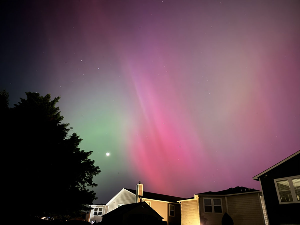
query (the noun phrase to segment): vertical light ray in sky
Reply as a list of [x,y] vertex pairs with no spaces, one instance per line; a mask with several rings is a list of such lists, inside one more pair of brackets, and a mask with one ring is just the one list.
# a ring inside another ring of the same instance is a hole
[[[157,0],[95,1],[44,1],[30,0],[28,4],[15,5],[8,0],[1,10],[4,19],[0,21],[5,35],[0,36],[2,53],[0,63],[1,72],[0,85],[11,93],[11,104],[16,103],[25,91],[39,92],[43,95],[50,93],[52,97],[61,96],[59,105],[66,122],[70,124],[83,140],[80,146],[85,150],[94,152],[92,156],[103,172],[94,181],[99,184],[96,191],[102,204],[123,187],[134,188],[139,179],[144,183],[146,191],[189,197],[198,192],[207,191],[217,191],[238,185],[259,188],[259,183],[252,180],[253,176],[299,149],[300,121],[300,88],[300,45],[299,2],[287,0],[261,1],[205,1]],[[11,10],[5,10],[7,3]],[[110,158],[104,155],[110,151]]]

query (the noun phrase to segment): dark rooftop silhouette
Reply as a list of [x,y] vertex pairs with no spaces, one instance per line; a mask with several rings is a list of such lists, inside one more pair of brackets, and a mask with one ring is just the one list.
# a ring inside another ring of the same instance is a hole
[[225,190],[214,192],[209,191],[209,192],[198,193],[198,195],[223,195],[238,194],[242,193],[255,192],[260,191],[255,189],[237,186],[238,187],[230,188]]
[[117,217],[122,215],[136,208],[141,206],[145,208],[146,207],[152,209],[157,215],[158,216],[162,218],[157,212],[150,207],[147,203],[143,202],[139,202],[139,203],[126,204],[119,207],[113,210],[108,213],[103,215],[103,217],[109,218],[110,217]]
[[[187,199],[185,198],[184,198],[172,196],[160,194],[148,192],[145,192],[144,190],[143,194],[143,198],[145,198],[149,199],[165,201],[172,202],[176,203],[177,201]],[[136,194],[136,190],[125,188],[127,190],[133,193],[134,194]]]

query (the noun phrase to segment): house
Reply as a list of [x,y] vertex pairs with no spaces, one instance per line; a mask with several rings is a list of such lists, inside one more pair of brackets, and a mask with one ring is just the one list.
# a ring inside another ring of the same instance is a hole
[[180,225],[181,221],[180,204],[177,202],[183,198],[165,195],[143,191],[143,184],[138,183],[136,190],[128,189],[124,188],[105,205],[108,207],[108,213],[115,209],[123,205],[135,203],[140,202],[145,202],[157,212],[163,219],[163,221],[166,221],[168,225]]
[[103,225],[109,224],[110,225],[115,225],[113,224],[120,225],[138,225],[142,224],[147,225],[147,224],[152,225],[163,225],[167,223],[165,222],[163,223],[162,219],[163,219],[160,215],[145,202],[138,202],[140,203],[135,203],[123,205],[115,209],[104,215],[103,214],[103,219],[101,223]]
[[102,216],[107,213],[107,206],[104,204],[96,204],[92,205],[88,205],[90,206],[90,210],[87,214],[87,216],[86,221],[90,222],[94,221],[95,222],[101,222],[102,220]]
[[195,194],[193,198],[178,201],[181,203],[181,225],[219,225],[222,223],[222,219],[225,213],[226,213],[233,219],[234,225],[265,225],[264,220],[262,208],[261,203],[261,192],[257,190],[243,187],[237,187],[233,188],[230,188],[226,190],[215,192],[207,192]]
[[268,219],[270,225],[277,225],[294,224],[292,225],[300,224],[300,219],[299,215],[300,209],[300,151],[297,152],[281,161],[257,175],[252,178],[255,180],[260,181],[261,186],[264,200],[266,208],[266,216]]

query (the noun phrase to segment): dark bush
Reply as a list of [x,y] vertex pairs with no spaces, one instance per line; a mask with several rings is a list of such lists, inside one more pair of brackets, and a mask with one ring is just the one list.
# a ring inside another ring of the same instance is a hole
[[232,218],[226,213],[223,215],[222,221],[222,225],[233,225],[234,223]]

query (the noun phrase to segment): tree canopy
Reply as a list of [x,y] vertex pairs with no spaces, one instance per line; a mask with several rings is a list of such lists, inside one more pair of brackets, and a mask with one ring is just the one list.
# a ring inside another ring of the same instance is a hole
[[18,213],[24,213],[28,215],[39,216],[61,215],[59,216],[73,215],[79,212],[87,204],[91,204],[96,199],[95,192],[90,189],[98,185],[93,182],[93,177],[101,172],[99,167],[94,165],[94,161],[89,158],[93,151],[85,151],[80,149],[79,145],[82,140],[75,132],[68,136],[70,129],[68,124],[62,122],[64,117],[60,115],[59,107],[55,107],[60,98],[57,97],[52,100],[50,94],[42,96],[38,93],[26,92],[27,99],[23,99],[12,108],[8,108],[8,93],[3,90],[0,94],[0,103],[2,132],[3,143],[8,153],[9,157],[5,157],[10,161],[8,172],[9,178],[7,181],[13,196],[11,200],[22,204],[22,209],[18,210]]

